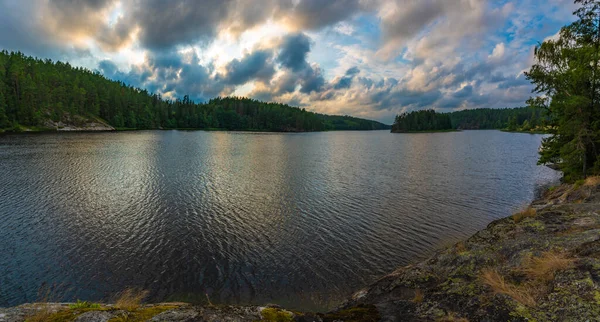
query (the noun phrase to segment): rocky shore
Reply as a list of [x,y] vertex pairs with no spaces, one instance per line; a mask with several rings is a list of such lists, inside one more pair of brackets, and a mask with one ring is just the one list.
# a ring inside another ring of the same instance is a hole
[[47,303],[29,304],[0,310],[0,322],[41,321],[600,321],[600,178],[590,178],[572,185],[563,185],[549,189],[541,199],[534,201],[528,209],[506,218],[495,221],[469,239],[437,252],[426,260],[401,268],[357,292],[337,309],[328,313],[310,313],[287,310],[274,306],[195,306],[183,303],[167,303],[148,305],[134,305],[65,304]]

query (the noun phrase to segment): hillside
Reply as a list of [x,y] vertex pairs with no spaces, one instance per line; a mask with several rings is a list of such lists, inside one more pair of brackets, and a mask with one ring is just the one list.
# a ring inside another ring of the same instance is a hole
[[106,124],[105,128],[152,129],[174,129],[178,128],[195,129],[253,130],[291,132],[337,130],[367,130],[390,129],[387,125],[378,122],[345,116],[331,116],[314,113],[301,108],[275,103],[268,103],[250,99],[237,97],[215,98],[205,103],[196,103],[187,96],[174,101],[164,99],[159,95],[116,81],[109,80],[99,73],[85,69],[73,67],[68,63],[41,60],[18,53],[2,51],[0,55],[0,129],[12,131],[54,129],[59,128],[82,129],[99,128],[80,125],[89,123]]

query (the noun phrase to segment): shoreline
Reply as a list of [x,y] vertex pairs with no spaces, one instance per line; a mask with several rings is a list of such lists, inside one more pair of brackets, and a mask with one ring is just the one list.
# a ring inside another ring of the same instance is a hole
[[213,305],[196,306],[186,303],[137,304],[128,309],[116,304],[96,304],[97,308],[73,307],[77,304],[38,303],[21,305],[16,307],[0,309],[0,322],[20,322],[31,316],[46,314],[51,321],[105,321],[122,316],[147,317],[153,321],[217,321],[229,319],[235,321],[458,321],[595,320],[600,314],[600,213],[600,177],[591,177],[582,184],[564,184],[546,189],[541,198],[533,201],[525,211],[492,222],[484,229],[450,247],[439,250],[425,259],[400,268],[358,291],[336,309],[326,313],[288,311],[276,305],[257,306]]

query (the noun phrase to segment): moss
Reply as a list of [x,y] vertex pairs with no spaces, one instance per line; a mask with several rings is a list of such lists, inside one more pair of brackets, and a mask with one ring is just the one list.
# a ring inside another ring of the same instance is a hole
[[59,322],[69,322],[73,321],[80,315],[86,312],[93,311],[108,311],[111,309],[105,308],[85,308],[83,309],[69,309],[61,310],[57,312],[53,313],[47,313],[41,312],[37,315],[32,317],[27,318],[26,321],[36,321]]
[[535,319],[532,313],[528,307],[521,304],[517,304],[515,309],[514,311],[510,313],[510,315],[517,318],[521,318],[525,320],[531,322],[535,322],[539,320]]
[[293,321],[294,315],[294,314],[288,311],[283,310],[276,308],[266,308],[261,311],[262,320],[259,321],[280,322],[288,322]]
[[354,307],[347,309],[338,311],[333,313],[329,313],[322,316],[324,322],[340,321],[351,322],[372,322],[379,321],[381,318],[379,313],[375,306],[371,305],[366,306],[360,306]]
[[545,226],[541,221],[537,220],[528,220],[530,221],[526,221],[524,225],[525,227],[533,229],[535,231],[543,231],[545,228]]
[[146,321],[159,314],[163,312],[177,308],[177,306],[154,306],[148,307],[140,308],[136,310],[124,312],[126,313],[122,315],[111,319],[110,318],[109,322],[139,322]]

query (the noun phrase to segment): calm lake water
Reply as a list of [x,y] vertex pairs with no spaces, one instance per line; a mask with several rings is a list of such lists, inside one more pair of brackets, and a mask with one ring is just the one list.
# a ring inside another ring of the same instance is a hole
[[380,276],[431,253],[440,246],[469,236],[495,219],[504,217],[532,200],[535,188],[558,179],[558,173],[536,164],[540,135],[505,133],[497,131],[473,131],[425,134],[392,134],[386,131],[285,134],[269,133],[146,131],[142,132],[0,135],[0,307],[39,300],[49,293],[52,300],[110,300],[113,295],[131,286],[147,290],[151,301],[173,300],[204,301],[207,293],[213,303],[276,303],[298,309],[325,310]]

